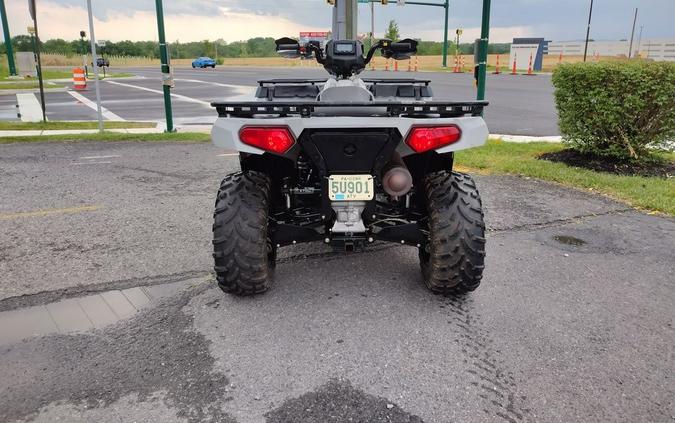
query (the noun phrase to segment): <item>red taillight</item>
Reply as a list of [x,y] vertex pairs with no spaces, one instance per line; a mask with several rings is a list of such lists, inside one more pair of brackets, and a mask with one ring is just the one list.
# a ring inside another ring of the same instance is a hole
[[239,132],[239,137],[243,143],[268,151],[280,154],[287,152],[291,148],[295,141],[292,135],[287,127],[252,127],[245,127]]
[[421,126],[412,128],[405,142],[416,152],[419,153],[439,148],[453,143],[459,140],[461,136],[461,129],[455,125],[449,125],[445,126]]

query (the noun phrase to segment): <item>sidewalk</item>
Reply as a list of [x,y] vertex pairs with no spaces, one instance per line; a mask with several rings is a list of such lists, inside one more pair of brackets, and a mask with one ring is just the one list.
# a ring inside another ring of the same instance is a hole
[[[68,130],[0,130],[0,137],[19,137],[23,136],[30,137],[38,136],[61,135],[90,134],[95,134],[100,131],[97,129],[72,129]],[[127,128],[105,129],[105,132],[119,133],[140,134],[163,133],[165,129],[164,123],[159,123],[155,128]],[[211,129],[211,125],[189,125],[177,127],[177,132],[186,133],[192,132],[205,133],[210,133]]]
[[[71,130],[8,130],[0,131],[0,137],[40,136],[55,135],[86,134],[94,134],[99,132],[98,129],[84,129],[82,130],[75,129]],[[516,135],[490,134],[489,139],[499,139],[504,142],[520,143],[541,142],[557,143],[561,142],[561,136],[528,136]],[[158,133],[164,132],[165,128],[164,122],[158,122],[157,127],[153,128],[135,128],[105,129],[106,132],[139,134]],[[187,133],[187,132],[210,133],[213,125],[185,125],[176,127],[177,132]]]

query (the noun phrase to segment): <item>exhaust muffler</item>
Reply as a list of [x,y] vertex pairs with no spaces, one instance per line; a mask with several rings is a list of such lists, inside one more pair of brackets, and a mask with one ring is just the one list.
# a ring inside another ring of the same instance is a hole
[[391,196],[396,198],[407,194],[411,189],[413,185],[413,181],[412,176],[403,161],[398,152],[394,152],[390,160],[384,168],[382,174],[382,182],[385,192]]

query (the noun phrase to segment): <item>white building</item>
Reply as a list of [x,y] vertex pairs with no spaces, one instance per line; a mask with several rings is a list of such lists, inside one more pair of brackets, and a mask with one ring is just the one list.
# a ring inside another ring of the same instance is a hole
[[[641,57],[659,61],[675,61],[675,39],[661,39],[659,40],[642,40],[639,46],[634,39],[633,50],[633,54],[638,53]],[[619,41],[590,41],[588,47],[588,56],[608,56],[627,57],[629,53],[630,43],[627,39]],[[582,39],[582,41],[552,42],[548,43],[548,54],[553,55],[563,54],[563,56],[583,56],[585,43]]]

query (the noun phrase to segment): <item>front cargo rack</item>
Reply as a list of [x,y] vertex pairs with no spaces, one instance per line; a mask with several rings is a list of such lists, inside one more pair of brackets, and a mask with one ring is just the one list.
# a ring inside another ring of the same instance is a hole
[[[483,108],[488,105],[487,101],[456,102],[442,101],[417,102],[383,101],[334,103],[330,102],[308,101],[278,102],[260,101],[225,101],[221,102],[212,102],[211,106],[217,109],[219,117],[230,117],[249,118],[264,115],[278,115],[282,117],[293,116],[308,118],[316,114],[325,113],[329,108],[332,113],[336,109],[343,109],[352,108],[357,109],[378,108],[386,110],[385,116],[394,117],[428,117],[432,115],[444,118],[449,117],[476,116],[482,115]],[[345,113],[349,110],[341,110]]]

